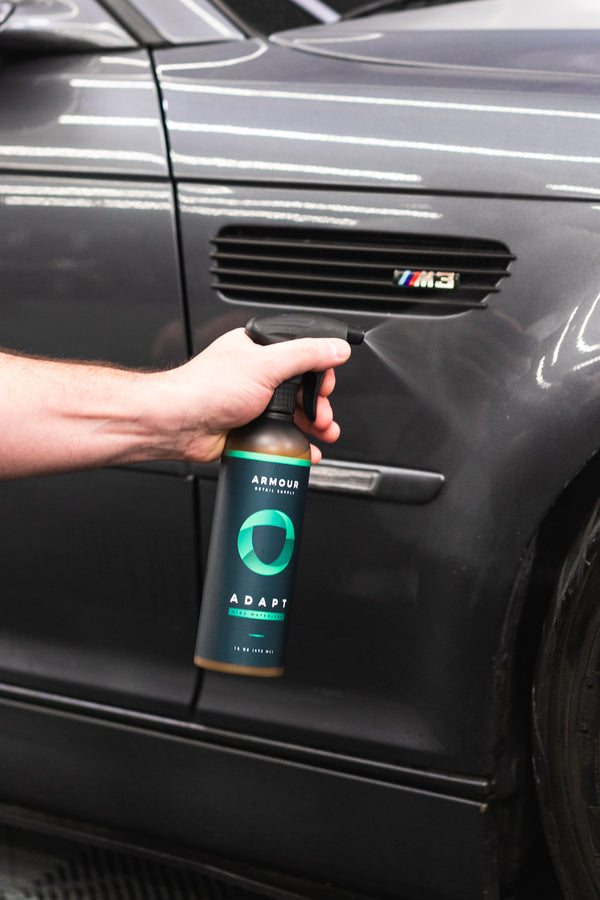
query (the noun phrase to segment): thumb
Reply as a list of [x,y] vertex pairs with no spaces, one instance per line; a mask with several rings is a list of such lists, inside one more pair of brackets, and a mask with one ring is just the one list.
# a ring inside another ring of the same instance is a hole
[[348,360],[351,354],[351,347],[346,341],[336,338],[300,338],[264,346],[264,350],[269,353],[273,368],[272,375],[278,384],[294,376],[310,371],[324,371],[342,364]]

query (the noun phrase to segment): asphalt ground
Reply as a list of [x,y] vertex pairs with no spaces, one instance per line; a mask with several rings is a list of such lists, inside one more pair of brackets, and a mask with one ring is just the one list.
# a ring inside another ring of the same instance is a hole
[[10,827],[0,827],[0,900],[262,900],[261,896],[242,887],[229,884],[195,871],[162,863],[143,857],[101,846],[79,843]]
[[[258,892],[184,867],[169,864],[102,845],[82,843],[10,826],[0,826],[0,900],[267,900],[274,897],[290,897],[287,891]],[[541,846],[536,852],[519,886],[502,900],[564,900],[545,848]]]

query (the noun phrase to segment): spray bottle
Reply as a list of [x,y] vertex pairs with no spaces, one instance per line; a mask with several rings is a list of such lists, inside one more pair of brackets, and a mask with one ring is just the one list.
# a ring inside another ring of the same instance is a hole
[[[304,412],[311,421],[315,420],[318,396],[324,373],[309,372],[285,382],[276,389],[265,412],[251,423],[229,433],[222,457],[203,593],[195,659],[196,665],[217,671],[274,678],[283,674],[285,649],[310,467],[310,443],[293,421],[298,386],[302,383]],[[246,324],[246,332],[255,342],[263,345],[305,337],[337,337],[358,345],[364,338],[363,330],[332,317],[296,314],[254,317]]]

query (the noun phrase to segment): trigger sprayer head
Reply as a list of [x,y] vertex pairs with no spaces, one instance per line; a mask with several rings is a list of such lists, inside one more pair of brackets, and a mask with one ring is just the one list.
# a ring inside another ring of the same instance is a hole
[[347,341],[351,344],[359,344],[363,341],[365,333],[361,327],[347,323],[335,317],[318,315],[290,313],[270,316],[258,316],[250,319],[246,325],[246,332],[254,342],[264,345],[306,337],[336,337]]
[[[342,339],[351,344],[359,344],[364,340],[365,332],[360,326],[347,323],[335,317],[318,315],[289,313],[269,316],[258,316],[250,319],[246,325],[246,333],[256,343],[264,345],[307,337],[319,338],[333,337]],[[303,389],[303,404],[304,412],[311,421],[315,421],[319,390],[324,376],[323,372],[308,372],[281,385],[275,392],[268,408],[271,412],[279,412],[292,413],[295,407],[295,397],[298,384],[302,381]]]

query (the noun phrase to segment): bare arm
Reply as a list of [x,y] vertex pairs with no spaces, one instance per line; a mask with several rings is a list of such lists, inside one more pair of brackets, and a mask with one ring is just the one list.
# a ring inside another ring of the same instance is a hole
[[[265,409],[274,388],[285,379],[307,370],[327,370],[315,424],[310,426],[300,413],[297,417],[301,427],[325,441],[334,441],[340,433],[327,398],[336,383],[332,368],[348,359],[350,348],[345,342],[333,339],[304,339],[263,347],[256,345],[239,329],[223,336],[186,364],[170,371],[149,373],[101,365],[55,361],[0,353],[0,479],[160,459],[208,461],[220,456],[228,430],[251,421]],[[319,451],[313,447],[313,461],[319,460]]]

